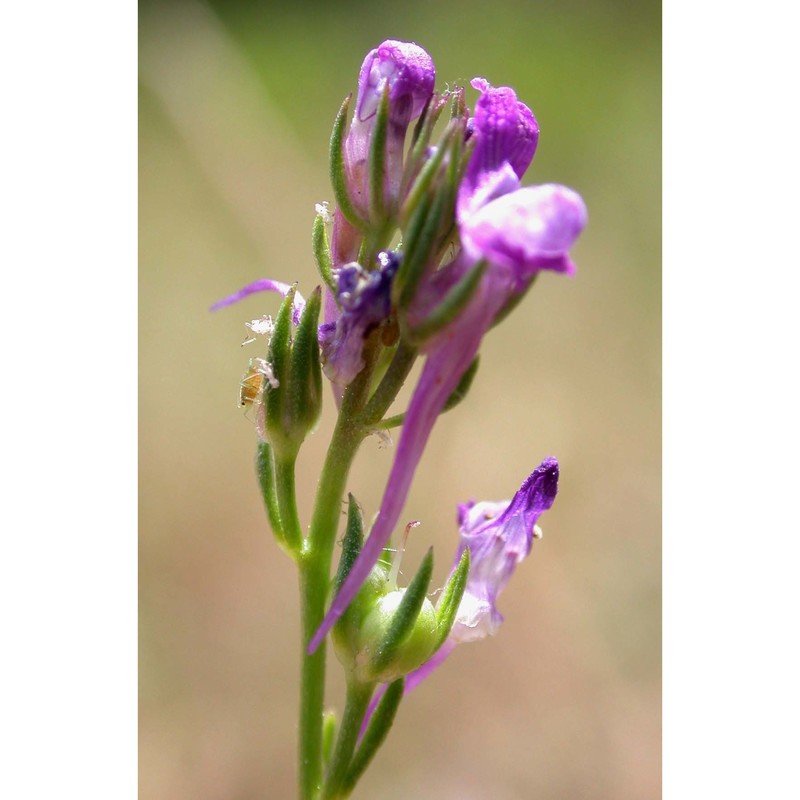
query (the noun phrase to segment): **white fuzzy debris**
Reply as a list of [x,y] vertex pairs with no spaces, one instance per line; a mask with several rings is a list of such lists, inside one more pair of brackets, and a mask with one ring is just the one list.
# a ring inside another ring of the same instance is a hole
[[270,336],[274,329],[274,320],[269,316],[265,315],[262,318],[243,323],[256,336],[250,336],[243,341],[241,347],[256,341],[257,336]]
[[279,382],[275,376],[271,364],[264,359],[260,358],[253,359],[255,371],[259,374],[263,376],[272,389],[278,388]]
[[323,202],[315,204],[315,210],[318,215],[322,217],[324,224],[328,225],[332,224],[333,219],[330,210],[329,204],[327,201],[323,201]]
[[249,322],[244,325],[254,333],[260,335],[266,335],[271,334],[274,329],[274,320],[269,316],[266,315],[259,319]]
[[534,525],[533,534],[534,539],[542,539],[543,537],[543,532],[541,528],[537,525]]

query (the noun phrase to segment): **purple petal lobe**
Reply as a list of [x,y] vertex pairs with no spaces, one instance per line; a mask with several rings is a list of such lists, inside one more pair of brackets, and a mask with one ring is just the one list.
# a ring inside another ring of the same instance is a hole
[[[270,279],[260,279],[244,287],[235,293],[213,304],[209,310],[214,311],[236,303],[248,296],[259,292],[268,291],[276,292],[285,297],[292,287],[288,284]],[[293,324],[298,324],[305,302],[301,295],[296,292],[293,304]]]
[[570,274],[575,271],[566,254],[585,226],[587,219],[586,207],[578,194],[567,187],[552,184],[523,188],[490,201],[463,220],[460,227],[461,239],[466,252],[474,259],[484,258],[494,264],[512,270],[519,281],[524,281],[539,269],[549,269]]

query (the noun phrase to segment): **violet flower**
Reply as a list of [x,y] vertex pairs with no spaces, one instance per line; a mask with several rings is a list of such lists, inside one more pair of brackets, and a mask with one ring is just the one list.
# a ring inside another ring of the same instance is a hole
[[367,335],[390,316],[391,308],[390,296],[392,280],[398,268],[399,256],[393,253],[383,252],[378,255],[379,269],[367,273],[357,262],[338,269],[338,282],[337,301],[342,310],[335,321],[325,323],[319,327],[319,338],[324,373],[333,383],[343,387],[349,384],[365,365],[362,356],[364,341]]
[[364,218],[368,218],[368,161],[370,145],[378,108],[388,85],[389,114],[386,147],[384,202],[387,207],[394,205],[398,199],[403,170],[403,155],[406,133],[410,122],[420,115],[433,93],[435,81],[435,70],[432,59],[426,51],[414,43],[387,40],[367,54],[360,71],[355,112],[344,146],[345,167],[351,199],[355,208]]
[[518,294],[525,291],[536,273],[545,268],[570,274],[574,269],[566,254],[586,223],[586,209],[579,195],[564,187],[548,186],[519,190],[519,178],[531,161],[538,141],[538,127],[530,110],[518,101],[512,89],[495,89],[479,78],[472,84],[482,91],[470,133],[477,140],[457,202],[457,218],[465,249],[455,261],[429,278],[428,283],[420,288],[418,303],[425,308],[435,305],[452,281],[484,258],[488,267],[475,294],[461,314],[426,345],[427,360],[409,405],[384,496],[370,535],[309,647],[309,653],[314,651],[336,620],[343,614],[385,547],[399,519],[415,471],[437,417],[477,353],[483,337],[501,311]]
[[517,566],[530,552],[533,540],[536,536],[536,524],[540,515],[551,508],[558,490],[559,467],[556,459],[551,457],[544,460],[524,482],[511,501],[497,502],[470,502],[459,506],[458,513],[460,540],[454,563],[455,568],[465,548],[470,550],[470,572],[466,588],[450,638],[459,643],[481,639],[495,634],[504,617],[496,608],[497,598],[506,586]]
[[[552,506],[558,490],[559,467],[556,458],[545,459],[524,482],[510,501],[468,503],[459,505],[458,518],[460,539],[452,569],[457,566],[465,548],[470,549],[470,572],[455,622],[447,640],[427,662],[406,676],[405,691],[411,691],[445,661],[458,644],[481,640],[496,633],[504,618],[497,608],[497,600],[520,563],[529,555],[534,539],[542,536],[536,524],[540,516]],[[370,714],[383,694],[381,690],[370,704]]]

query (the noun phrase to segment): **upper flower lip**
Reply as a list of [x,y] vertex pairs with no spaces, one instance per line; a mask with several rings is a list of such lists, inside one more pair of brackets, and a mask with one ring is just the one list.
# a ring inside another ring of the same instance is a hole
[[475,78],[470,85],[482,93],[475,106],[475,113],[469,124],[471,138],[475,138],[475,146],[459,194],[458,206],[460,210],[464,203],[475,191],[482,176],[497,171],[507,163],[519,179],[523,177],[533,158],[538,144],[539,128],[533,112],[523,103],[518,100],[515,91],[509,87],[492,87],[484,78]]

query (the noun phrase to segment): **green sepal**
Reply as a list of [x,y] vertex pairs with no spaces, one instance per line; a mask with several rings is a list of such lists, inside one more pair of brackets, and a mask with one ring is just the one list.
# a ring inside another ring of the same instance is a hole
[[469,549],[465,548],[457,566],[446,583],[436,609],[438,637],[434,652],[440,648],[449,635],[454,623],[464,593],[468,578],[470,566],[470,558]]
[[333,273],[332,259],[328,239],[324,214],[318,213],[314,221],[312,232],[312,244],[313,252],[318,271],[322,279],[335,295],[337,288]]
[[275,537],[281,545],[285,545],[285,539],[282,528],[278,506],[272,448],[267,442],[259,441],[255,458],[257,476],[269,522]]
[[400,678],[389,685],[374,711],[360,745],[354,755],[343,782],[342,787],[345,797],[351,792],[389,733],[404,693],[404,678]]
[[468,114],[463,88],[458,90],[454,91],[450,105],[450,110],[451,120],[456,119],[463,119],[466,121]]
[[348,497],[348,509],[346,530],[342,544],[342,551],[334,584],[334,594],[338,592],[347,577],[363,546],[363,520],[361,510],[354,496],[350,493]]
[[396,657],[404,642],[412,632],[427,595],[432,575],[433,565],[433,548],[430,547],[418,571],[405,591],[401,600],[382,639],[375,650],[370,660],[370,671],[376,675],[382,672]]
[[337,717],[335,711],[330,709],[325,711],[323,715],[322,736],[322,760],[323,766],[326,766],[330,759],[331,754],[336,735],[337,727]]
[[404,179],[404,185],[408,185],[419,170],[419,164],[423,157],[433,134],[434,129],[446,105],[446,100],[440,95],[434,94],[430,99],[418,121],[413,133],[411,147],[407,158]]
[[[441,167],[448,149],[443,142],[434,156],[427,161],[417,175],[405,197],[402,209],[399,215],[401,227],[405,225],[423,196],[428,190]],[[446,142],[453,134],[449,128],[444,137]]]
[[318,337],[318,328],[321,305],[321,289],[317,286],[307,301],[300,317],[291,350],[287,389],[288,393],[285,412],[287,427],[292,440],[299,446],[307,435],[316,425],[319,419],[322,405],[322,378]]
[[344,134],[349,106],[352,95],[350,94],[344,100],[335,120],[330,142],[330,176],[336,202],[339,209],[348,221],[359,229],[365,229],[365,224],[356,211],[353,205],[348,191],[346,173],[344,163]]
[[482,259],[464,275],[447,293],[428,316],[415,326],[406,328],[407,339],[416,345],[421,345],[456,319],[473,297],[487,268],[487,263]]
[[369,200],[370,220],[373,224],[385,216],[386,206],[384,191],[386,172],[386,146],[389,111],[389,84],[387,80],[378,106],[371,138],[368,159]]
[[392,292],[392,299],[394,307],[403,308],[408,306],[413,298],[420,280],[428,267],[438,239],[447,206],[447,196],[439,190],[432,201],[425,199],[421,200],[411,219],[408,229],[405,233],[403,241],[403,259],[394,281]]
[[[361,647],[360,637],[364,622],[384,594],[388,591],[388,571],[377,563],[344,613],[332,628],[331,635],[337,657],[347,671],[348,675],[353,675],[356,668],[357,657]],[[349,493],[347,523],[337,573],[332,582],[332,590],[334,594],[339,591],[361,550],[363,543],[363,521],[361,509],[354,496]]]
[[284,299],[275,318],[275,323],[270,341],[268,360],[278,384],[275,388],[266,387],[264,396],[266,429],[269,440],[275,452],[275,459],[293,458],[298,449],[291,441],[290,433],[287,429],[284,410],[286,405],[290,362],[293,307],[296,291],[293,286]]

